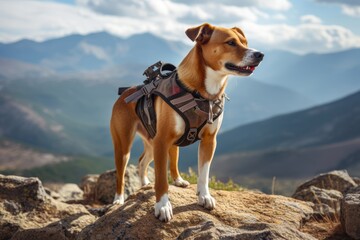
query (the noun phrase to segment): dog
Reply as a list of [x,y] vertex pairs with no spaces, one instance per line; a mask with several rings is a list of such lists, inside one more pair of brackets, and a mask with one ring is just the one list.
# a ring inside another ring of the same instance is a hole
[[[156,127],[157,131],[154,137],[150,138],[135,111],[136,103],[132,102],[128,103],[124,99],[138,90],[134,87],[126,90],[114,104],[110,124],[110,128],[113,141],[115,162],[117,173],[117,185],[114,204],[124,204],[124,181],[125,169],[130,157],[130,151],[136,132],[140,135],[144,143],[144,151],[139,160],[139,172],[142,186],[150,183],[147,176],[147,169],[150,162],[154,160],[155,176],[155,193],[156,197],[155,210],[155,216],[166,223],[173,217],[172,208],[168,195],[168,159],[170,164],[170,173],[175,185],[181,187],[186,187],[190,184],[181,177],[178,170],[178,161],[179,147],[174,144],[185,132],[185,124],[183,118],[160,97],[155,97],[154,103],[157,120]],[[263,59],[264,54],[256,50],[248,48],[248,43],[244,33],[240,28],[224,28],[205,23],[199,26],[187,29],[185,34],[196,43],[177,68],[178,79],[189,92],[196,92],[205,99],[211,101],[222,98],[225,92],[227,81],[229,75],[242,76],[250,76]],[[214,122],[206,123],[199,133],[200,141],[198,155],[198,179],[197,186],[198,204],[210,210],[215,207],[216,201],[210,194],[208,186],[209,171],[217,143],[216,137],[222,123],[223,113]]]

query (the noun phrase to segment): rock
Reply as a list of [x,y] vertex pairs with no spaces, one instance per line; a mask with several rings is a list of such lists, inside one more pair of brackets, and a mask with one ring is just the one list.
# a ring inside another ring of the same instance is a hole
[[[116,189],[116,170],[109,170],[99,176],[96,186],[95,195],[96,193],[96,199],[102,203],[109,204],[113,202],[114,197]],[[141,187],[140,179],[138,173],[136,166],[130,164],[127,166],[125,176],[125,199]],[[148,176],[150,181],[154,181],[154,170],[149,167],[148,170]]]
[[354,182],[358,185],[360,185],[360,178],[358,177],[353,177]]
[[71,205],[56,200],[47,195],[40,180],[36,178],[28,178],[13,176],[8,176],[0,175],[0,239],[10,239],[15,233],[15,232],[33,228],[41,228],[52,222],[57,221],[63,218],[77,214],[92,216],[83,205]]
[[46,194],[45,190],[42,185],[41,181],[37,178],[26,178],[15,176],[8,176],[0,175],[0,199],[5,199],[11,202],[16,202],[19,207],[23,210],[29,211],[38,206],[44,203],[46,199]]
[[253,240],[264,239],[262,240],[270,239],[271,234],[271,230],[261,230],[261,228],[266,228],[266,224],[260,224],[260,229],[254,229],[252,226],[251,230],[245,230],[241,227],[242,228],[238,228],[230,227],[225,225],[219,224],[216,225],[213,221],[206,221],[196,226],[193,226],[183,231],[176,239],[180,240],[191,239],[220,239],[220,237],[224,239],[249,239],[247,240],[255,239]]
[[96,192],[96,186],[99,176],[98,174],[88,174],[82,178],[80,185],[81,190],[83,190],[84,194],[83,196],[85,201],[94,202],[96,199],[95,190]]
[[173,186],[169,186],[170,197],[173,208],[174,218],[168,223],[164,223],[155,218],[153,209],[155,201],[153,186],[142,187],[137,193],[130,196],[123,206],[114,205],[105,214],[91,225],[83,229],[78,236],[78,240],[107,239],[221,239],[315,239],[310,235],[302,232],[298,229],[312,216],[313,211],[310,204],[290,198],[247,191],[238,192],[216,191],[211,191],[213,196],[217,201],[217,207],[210,212],[197,204],[196,185],[191,185],[185,189]]
[[301,190],[294,193],[293,198],[305,201],[311,202],[315,205],[313,206],[314,212],[314,216],[318,219],[325,217],[329,217],[335,220],[339,216],[340,212],[340,202],[343,198],[343,194],[339,191],[335,190],[322,189],[314,186],[309,187]]
[[81,214],[76,214],[68,216],[61,220],[50,224],[44,227],[40,228],[28,229],[19,231],[15,233],[11,240],[24,240],[22,239],[31,240],[46,240],[53,239],[57,240],[58,239],[65,240],[69,239],[70,240],[75,239],[82,229],[95,221],[97,217],[87,214],[79,213]]
[[59,196],[60,194],[60,200],[64,202],[68,202],[72,201],[83,200],[83,192],[79,187],[77,184],[67,183],[69,184],[64,184],[58,191]]
[[345,196],[341,202],[341,218],[340,218],[342,226],[347,235],[355,239],[360,239],[360,186],[351,189]]
[[339,170],[335,171],[332,171],[327,173],[321,174],[310,180],[301,185],[296,189],[295,193],[298,192],[302,191],[303,189],[307,189],[311,186],[315,186],[315,187],[323,189],[336,190],[344,194],[349,188],[356,187],[357,185],[354,181],[348,174],[346,170]]
[[53,198],[54,199],[58,200],[59,199],[62,197],[55,191],[54,191],[51,189],[47,187],[44,187],[46,194]]
[[59,183],[46,183],[45,186],[45,192],[53,198],[63,202],[78,202],[82,200],[83,200],[83,192],[77,184],[69,183],[65,184]]

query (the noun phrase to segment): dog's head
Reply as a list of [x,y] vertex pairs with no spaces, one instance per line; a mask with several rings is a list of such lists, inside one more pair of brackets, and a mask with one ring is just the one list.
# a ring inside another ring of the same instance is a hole
[[206,23],[197,27],[191,28],[186,31],[187,36],[199,46],[202,50],[202,54],[206,65],[210,67],[214,70],[222,73],[228,75],[248,76],[252,74],[255,69],[260,63],[264,56],[264,54],[253,49],[248,48],[248,44],[245,35],[241,29],[236,27],[232,28],[228,28],[216,27]]

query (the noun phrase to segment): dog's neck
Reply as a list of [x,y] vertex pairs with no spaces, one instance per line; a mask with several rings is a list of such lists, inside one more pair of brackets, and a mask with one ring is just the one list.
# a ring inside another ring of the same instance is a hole
[[227,75],[222,74],[214,70],[207,65],[203,57],[201,46],[196,44],[180,64],[178,68],[178,75],[181,82],[183,84],[191,91],[197,91],[203,97],[207,99],[212,100],[219,99],[224,93],[227,82]]

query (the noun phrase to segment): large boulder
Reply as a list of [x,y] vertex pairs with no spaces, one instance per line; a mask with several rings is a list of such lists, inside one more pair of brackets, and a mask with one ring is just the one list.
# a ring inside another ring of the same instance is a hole
[[340,215],[340,203],[346,191],[358,185],[354,181],[348,174],[346,170],[338,170],[325,173],[321,174],[308,181],[307,181],[298,187],[292,197],[300,200],[312,202],[315,214],[313,215],[318,219],[325,218],[329,218],[333,220],[337,220]]
[[341,223],[346,234],[355,239],[360,239],[360,186],[357,187],[352,189],[348,191],[345,196],[341,202]]
[[326,216],[334,220],[339,216],[340,210],[340,202],[343,198],[343,194],[339,191],[335,190],[322,189],[314,186],[309,187],[301,190],[294,193],[293,198],[305,201],[312,202],[314,210],[314,217],[320,219]]
[[357,185],[354,181],[349,175],[346,170],[335,170],[337,171],[333,171],[326,173],[321,174],[304,183],[297,188],[295,192],[299,192],[312,186],[323,189],[336,190],[342,193],[344,193],[349,189],[353,187],[356,187]]
[[[114,197],[116,190],[116,170],[109,170],[100,175],[96,184],[95,191],[95,195],[97,200],[104,204],[109,204],[113,202]],[[141,184],[137,168],[136,166],[129,164],[126,169],[125,176],[125,199],[130,195],[136,191],[141,188]],[[150,181],[154,181],[154,171],[150,166],[148,169],[148,176]]]
[[14,202],[23,210],[28,211],[32,210],[37,207],[42,205],[46,200],[46,194],[45,190],[42,185],[41,181],[37,178],[26,178],[15,176],[8,176],[0,175],[0,199],[6,200],[9,202]]
[[155,201],[153,186],[144,187],[135,194],[131,195],[123,206],[114,206],[108,210],[106,214],[84,229],[78,236],[78,240],[113,239],[219,239],[303,239],[315,239],[310,235],[299,231],[300,227],[311,217],[313,212],[311,204],[290,198],[246,191],[239,192],[211,191],[217,202],[216,208],[210,212],[197,204],[196,186],[192,185],[185,189],[169,186],[170,197],[173,208],[174,218],[168,223],[164,223],[155,218],[153,209]]
[[[55,221],[59,221],[63,218],[74,216],[83,215],[92,216],[84,206],[75,204],[67,204],[54,199],[47,195],[40,180],[37,178],[28,178],[13,176],[8,176],[0,175],[0,239],[10,239],[16,232],[28,229],[44,227]],[[37,239],[35,234],[33,238],[25,238],[28,240]]]

